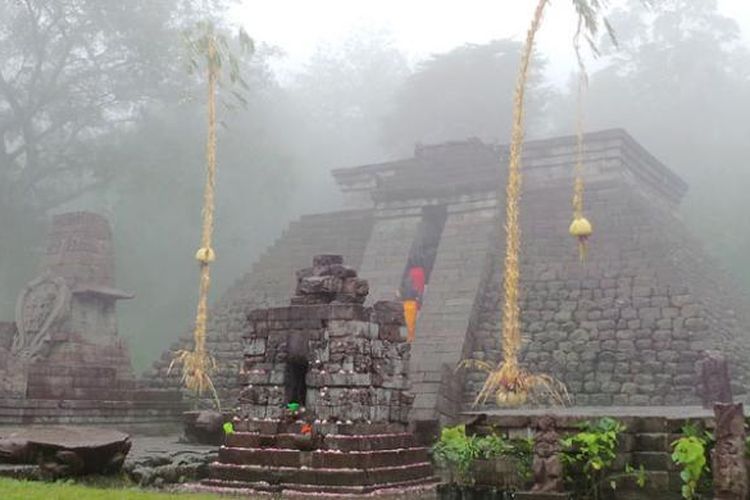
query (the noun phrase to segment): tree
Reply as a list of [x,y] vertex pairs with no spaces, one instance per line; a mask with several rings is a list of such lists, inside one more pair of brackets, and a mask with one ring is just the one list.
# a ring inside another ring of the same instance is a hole
[[[750,185],[750,171],[745,167],[750,149],[746,139],[750,133],[750,126],[742,103],[750,102],[750,53],[740,43],[740,31],[735,21],[720,14],[715,1],[671,0],[655,3],[648,10],[634,0],[624,8],[613,14],[612,19],[618,30],[619,47],[605,49],[608,65],[592,75],[588,95],[588,121],[591,128],[624,127],[658,157],[687,180],[691,188],[683,204],[686,220],[695,232],[702,235],[713,253],[721,257],[726,266],[732,268],[750,291],[750,268],[745,257],[750,251],[750,240],[743,215],[747,207],[745,187]],[[574,102],[569,98],[555,113],[559,131],[563,131]]]
[[[444,54],[438,54],[418,66],[416,70],[397,91],[391,111],[385,118],[381,133],[384,144],[390,151],[402,155],[411,153],[416,142],[431,143],[474,137],[490,142],[508,143],[510,136],[510,123],[507,118],[512,111],[513,78],[519,63],[521,44],[510,40],[497,40],[481,45],[470,44],[458,47]],[[544,62],[539,60],[530,77],[530,130],[541,131],[543,104],[549,97],[552,91],[543,85],[541,77]]]
[[135,0],[131,2],[103,2],[96,0],[20,0],[0,3],[0,107],[0,230],[29,235],[23,241],[4,237],[1,244],[0,278],[11,290],[20,286],[18,269],[24,269],[29,246],[38,241],[40,220],[49,211],[88,192],[96,191],[106,185],[117,173],[108,164],[99,146],[110,135],[135,123],[147,107],[175,94],[172,76],[175,69],[173,47],[177,46],[179,18],[192,12],[191,2]]
[[318,178],[327,178],[330,168],[356,165],[384,156],[386,152],[378,140],[381,122],[390,105],[393,94],[410,72],[404,55],[394,47],[391,36],[384,31],[361,30],[351,35],[339,46],[326,45],[319,47],[305,68],[292,79],[289,91],[301,118],[300,126],[294,131],[297,147],[310,157],[308,172]]

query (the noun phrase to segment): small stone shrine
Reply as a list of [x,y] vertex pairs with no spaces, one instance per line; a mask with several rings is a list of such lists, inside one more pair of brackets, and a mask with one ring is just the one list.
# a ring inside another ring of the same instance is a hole
[[116,302],[134,296],[115,287],[114,251],[110,226],[104,217],[90,212],[75,212],[58,215],[53,218],[39,275],[21,291],[16,305],[15,324],[0,323],[0,424],[73,423],[149,424],[179,420],[182,408],[180,391],[158,393],[140,387],[134,376],[126,342],[117,333]]
[[369,308],[362,305],[368,293],[368,284],[337,255],[321,255],[314,258],[313,267],[298,271],[296,293],[289,306],[251,311],[249,318],[250,327],[245,336],[243,383],[236,432],[229,434],[219,454],[219,461],[210,466],[210,477],[203,485],[214,489],[235,488],[286,493],[361,494],[376,493],[395,488],[414,488],[414,495],[435,484],[427,451],[406,428],[413,397],[409,391],[408,365],[411,350],[402,335],[403,315],[400,303],[381,301]]

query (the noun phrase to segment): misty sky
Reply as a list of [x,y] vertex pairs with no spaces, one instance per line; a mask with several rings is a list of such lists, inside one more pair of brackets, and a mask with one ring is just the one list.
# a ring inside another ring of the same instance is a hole
[[[355,0],[321,0],[314,2],[294,0],[278,0],[263,2],[244,0],[232,13],[233,21],[242,24],[255,39],[283,48],[286,56],[278,67],[281,73],[299,66],[323,43],[335,44],[361,29],[383,29],[391,34],[397,46],[413,63],[433,53],[443,52],[465,43],[482,43],[493,39],[510,37],[519,40],[523,38],[536,2],[527,0],[381,0],[374,2]],[[573,11],[568,0],[556,0],[548,7],[545,24],[538,37],[538,47],[549,59],[548,75],[554,82],[563,83],[574,68],[574,57],[570,43],[575,25]],[[750,45],[750,0],[718,0],[722,13],[737,20],[743,31],[744,40]]]

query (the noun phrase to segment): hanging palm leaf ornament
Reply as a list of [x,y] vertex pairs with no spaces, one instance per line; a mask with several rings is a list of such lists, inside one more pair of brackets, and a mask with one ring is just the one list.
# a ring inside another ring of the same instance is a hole
[[[196,29],[186,33],[185,38],[190,54],[190,72],[194,71],[203,66],[207,81],[207,130],[206,153],[206,175],[203,199],[201,241],[195,257],[199,264],[200,274],[199,296],[195,321],[194,336],[194,350],[179,350],[170,364],[169,371],[176,364],[180,364],[182,369],[182,383],[199,398],[209,389],[218,410],[221,404],[211,377],[216,368],[216,361],[206,348],[206,341],[208,310],[208,296],[211,282],[210,265],[215,259],[215,252],[212,245],[214,226],[216,164],[216,139],[217,125],[216,102],[218,89],[222,84],[222,76],[223,68],[227,67],[231,84],[239,84],[244,88],[248,88],[241,76],[237,57],[231,52],[228,40],[211,22],[201,22],[196,25]],[[238,37],[240,49],[244,52],[252,51],[252,41],[242,29]],[[239,92],[232,92],[234,96],[244,102]]]
[[[567,404],[569,398],[565,385],[550,375],[531,373],[519,365],[519,353],[522,343],[519,298],[520,270],[519,265],[520,243],[519,206],[522,180],[521,169],[521,159],[524,134],[524,96],[529,68],[535,37],[541,25],[543,14],[550,0],[538,0],[522,52],[513,103],[513,115],[506,194],[505,219],[506,241],[503,281],[504,302],[502,312],[502,360],[496,367],[483,361],[471,361],[466,363],[488,373],[487,377],[475,400],[475,404],[482,404],[493,399],[499,406],[516,406],[529,402],[547,402],[560,405]],[[602,0],[572,0],[579,19],[579,32],[587,32],[587,39],[594,50],[593,38],[596,34],[603,5]],[[591,234],[591,225],[583,216],[583,194],[582,167],[576,166],[576,189],[574,200],[574,220],[570,230],[582,245]],[[579,143],[579,157],[582,158],[582,134]],[[604,18],[604,23],[613,38],[612,30]]]

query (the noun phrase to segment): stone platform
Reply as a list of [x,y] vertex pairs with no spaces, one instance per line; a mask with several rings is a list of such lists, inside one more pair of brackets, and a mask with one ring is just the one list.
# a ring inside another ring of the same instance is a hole
[[256,432],[238,432],[228,436],[225,445],[219,451],[219,461],[209,466],[209,478],[201,484],[209,489],[240,488],[263,492],[283,492],[287,495],[321,493],[339,495],[354,495],[385,494],[394,489],[412,489],[429,490],[438,482],[433,476],[428,449],[418,444],[413,434],[407,432],[404,426],[389,424],[342,425],[322,426],[319,432],[307,439],[301,432],[301,424],[282,425],[284,429],[277,426]]

